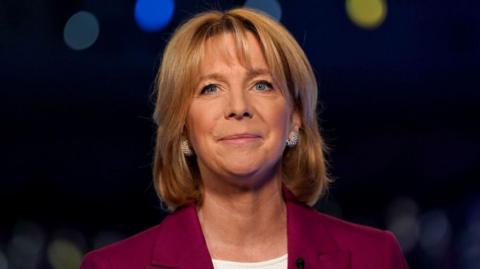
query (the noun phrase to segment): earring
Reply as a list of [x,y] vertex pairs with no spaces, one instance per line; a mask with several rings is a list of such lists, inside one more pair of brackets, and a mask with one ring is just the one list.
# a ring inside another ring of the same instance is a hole
[[286,140],[286,143],[288,147],[293,147],[298,144],[299,138],[299,134],[296,130],[295,132],[293,132],[291,136]]
[[193,152],[191,148],[187,139],[183,138],[181,142],[181,150],[184,155],[188,157],[193,155]]

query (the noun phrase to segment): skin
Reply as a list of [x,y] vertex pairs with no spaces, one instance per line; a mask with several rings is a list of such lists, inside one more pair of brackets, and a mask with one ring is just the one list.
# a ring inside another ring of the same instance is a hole
[[235,43],[231,34],[227,33],[208,39],[205,45],[205,56],[201,66],[200,81],[195,91],[195,95],[189,109],[186,126],[189,140],[196,155],[201,177],[204,187],[203,205],[197,209],[200,222],[210,254],[215,259],[251,262],[267,260],[284,255],[287,251],[286,209],[281,192],[282,173],[281,168],[281,159],[288,136],[299,129],[301,120],[299,114],[293,110],[287,99],[274,84],[269,69],[257,40],[252,34],[247,33],[247,41],[251,57],[249,66],[242,65],[236,54]]

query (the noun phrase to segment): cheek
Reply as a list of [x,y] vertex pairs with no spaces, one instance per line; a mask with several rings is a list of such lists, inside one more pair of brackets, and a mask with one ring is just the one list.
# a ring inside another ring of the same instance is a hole
[[211,108],[216,106],[202,102],[193,102],[190,107],[187,119],[187,128],[190,141],[195,146],[201,145],[212,132],[218,117],[218,112]]
[[289,131],[290,125],[290,110],[286,106],[285,104],[281,104],[279,105],[273,106],[266,110],[266,113],[268,113],[268,119],[266,119],[266,120],[274,131],[280,136],[282,137],[287,136]]

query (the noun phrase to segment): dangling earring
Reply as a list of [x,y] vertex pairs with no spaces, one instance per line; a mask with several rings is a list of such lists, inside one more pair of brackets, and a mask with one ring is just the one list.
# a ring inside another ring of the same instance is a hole
[[294,131],[296,132],[293,132],[291,136],[289,136],[289,137],[286,141],[287,146],[291,148],[292,147],[296,146],[298,143],[299,139],[299,135],[298,131]]
[[183,154],[187,157],[192,156],[193,154],[193,152],[191,148],[187,139],[183,138],[182,137],[181,146],[181,150]]

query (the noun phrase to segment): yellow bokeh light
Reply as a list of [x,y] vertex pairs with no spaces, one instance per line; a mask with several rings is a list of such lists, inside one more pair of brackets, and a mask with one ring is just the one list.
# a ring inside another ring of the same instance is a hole
[[75,244],[70,241],[62,239],[55,239],[48,247],[48,259],[50,263],[54,269],[78,269],[80,266],[82,255],[81,251],[79,249]]
[[347,14],[351,21],[358,26],[367,29],[374,29],[378,27],[382,24],[385,19],[387,12],[387,6],[385,0],[346,0],[346,8]]

